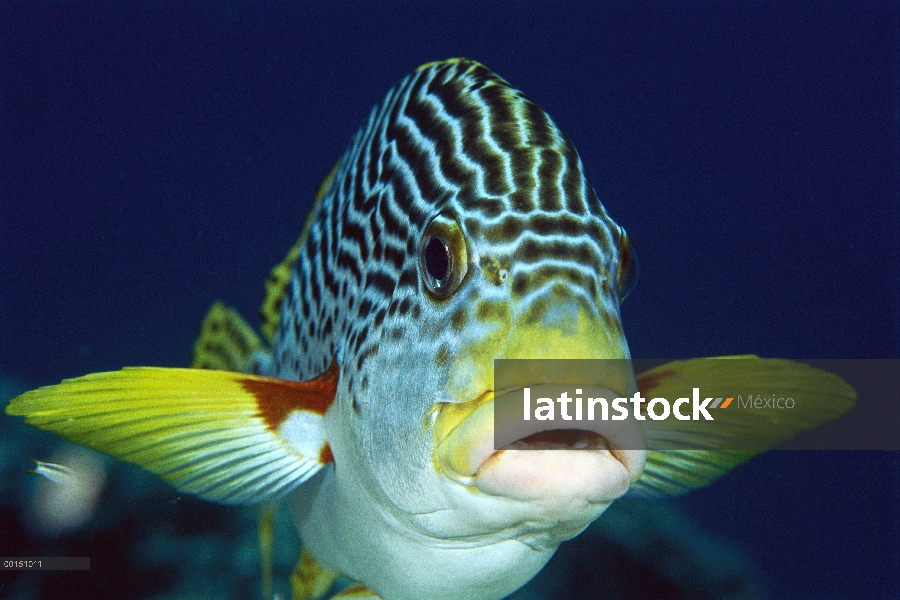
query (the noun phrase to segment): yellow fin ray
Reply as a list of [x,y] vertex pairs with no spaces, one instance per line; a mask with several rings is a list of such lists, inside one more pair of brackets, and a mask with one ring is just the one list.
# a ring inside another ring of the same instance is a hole
[[645,497],[674,496],[705,486],[758,454],[752,451],[718,450],[655,450],[648,452],[647,462],[641,477],[632,487],[631,496]]
[[763,359],[753,356],[735,356],[716,359],[697,359],[667,363],[637,376],[639,390],[646,399],[661,397],[672,399],[690,396],[692,387],[699,387],[704,397],[735,397],[743,392],[765,393],[777,391],[779,396],[801,399],[792,410],[715,410],[716,434],[712,436],[704,421],[683,421],[670,419],[644,422],[649,447],[665,449],[650,450],[643,475],[632,487],[632,495],[644,496],[677,495],[706,485],[764,450],[772,448],[806,430],[814,428],[845,413],[855,405],[856,391],[837,376],[793,361],[780,359]]
[[26,423],[147,469],[180,490],[210,500],[228,504],[242,504],[273,500],[302,484],[331,458],[326,444],[316,447],[305,456],[299,450],[304,444],[283,437],[278,426],[294,411],[305,411],[308,419],[321,419],[321,410],[332,388],[319,382],[291,382],[256,376],[219,371],[139,367],[108,373],[96,373],[32,391],[14,398],[6,408],[7,414],[25,416]]
[[276,505],[272,503],[264,503],[260,509],[259,513],[258,536],[258,547],[260,555],[262,576],[261,588],[262,592],[262,597],[267,600],[273,597],[273,556],[275,520]]

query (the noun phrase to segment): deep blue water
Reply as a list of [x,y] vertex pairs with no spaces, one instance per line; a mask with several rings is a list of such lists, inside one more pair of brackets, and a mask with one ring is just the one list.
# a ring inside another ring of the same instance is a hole
[[[223,299],[254,320],[266,277],[299,234],[313,194],[373,105],[404,75],[421,63],[461,55],[479,60],[537,101],[574,141],[600,199],[635,242],[641,265],[639,284],[622,309],[625,328],[634,356],[672,358],[743,353],[796,358],[899,358],[900,346],[900,12],[897,2],[840,1],[559,4],[497,2],[475,8],[465,3],[347,4],[107,2],[4,2],[0,15],[0,371],[38,386],[84,373],[133,365],[186,365],[201,319],[212,300]],[[900,467],[896,453],[775,453],[762,456],[707,489],[679,500],[704,527],[747,548],[777,598],[900,598]]]

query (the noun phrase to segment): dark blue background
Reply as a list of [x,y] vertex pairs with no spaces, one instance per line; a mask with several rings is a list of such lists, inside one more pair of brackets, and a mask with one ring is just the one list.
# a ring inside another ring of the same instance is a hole
[[[742,353],[801,358],[900,358],[900,135],[900,10],[895,2],[838,2],[689,2],[599,5],[496,2],[475,8],[464,3],[338,4],[110,2],[4,2],[0,10],[0,372],[40,385],[92,371],[142,364],[185,366],[201,319],[212,300],[223,298],[255,322],[265,277],[298,236],[313,193],[375,103],[404,75],[420,63],[460,55],[479,60],[534,98],[573,139],[601,200],[633,237],[641,262],[640,282],[622,312],[634,356],[667,358]],[[763,456],[711,487],[683,500],[705,527],[743,544],[768,575],[775,597],[900,598],[898,458],[884,453],[780,453]]]

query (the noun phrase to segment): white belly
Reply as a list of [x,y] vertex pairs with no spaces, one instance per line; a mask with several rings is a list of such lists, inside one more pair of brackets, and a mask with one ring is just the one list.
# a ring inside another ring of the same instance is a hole
[[387,600],[438,598],[474,600],[500,599],[510,594],[532,578],[548,561],[556,549],[535,549],[516,539],[488,536],[464,539],[447,539],[428,536],[409,529],[384,511],[350,478],[339,481],[333,468],[329,466],[290,497],[291,509],[305,546],[320,563],[364,584]]

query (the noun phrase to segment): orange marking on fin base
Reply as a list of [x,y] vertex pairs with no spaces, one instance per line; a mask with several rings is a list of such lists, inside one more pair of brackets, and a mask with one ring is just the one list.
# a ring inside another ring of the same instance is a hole
[[324,464],[335,461],[329,444],[325,443],[322,447],[318,460],[319,464]]
[[666,370],[658,373],[640,375],[636,377],[637,386],[641,393],[645,394],[658,387],[663,379],[673,376],[677,374],[675,370]]
[[237,380],[247,392],[251,393],[256,399],[260,415],[270,430],[275,432],[293,410],[305,410],[323,416],[335,399],[339,374],[339,368],[334,361],[327,371],[311,380],[299,382],[269,378],[249,378]]

